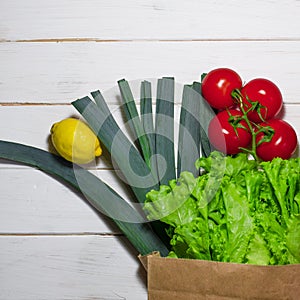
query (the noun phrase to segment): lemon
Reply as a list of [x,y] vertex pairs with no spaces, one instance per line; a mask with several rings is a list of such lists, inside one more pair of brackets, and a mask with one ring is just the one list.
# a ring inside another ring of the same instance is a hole
[[67,160],[77,164],[86,164],[90,162],[102,154],[102,150],[99,141],[97,137],[90,128],[85,123],[78,119],[72,118],[68,118],[53,124],[50,131],[51,133],[51,139],[52,143],[56,150],[61,156]]

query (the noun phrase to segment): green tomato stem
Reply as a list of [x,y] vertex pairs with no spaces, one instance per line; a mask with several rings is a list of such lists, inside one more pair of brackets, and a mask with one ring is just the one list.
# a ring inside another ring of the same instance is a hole
[[236,100],[239,107],[243,115],[243,119],[244,119],[250,131],[251,137],[251,149],[243,148],[240,149],[252,155],[255,160],[258,161],[260,160],[258,156],[257,155],[257,148],[256,139],[258,132],[255,131],[252,123],[249,119],[247,114],[251,109],[250,107],[250,109],[246,111],[243,104],[242,97],[240,90],[237,89],[232,92],[232,97]]

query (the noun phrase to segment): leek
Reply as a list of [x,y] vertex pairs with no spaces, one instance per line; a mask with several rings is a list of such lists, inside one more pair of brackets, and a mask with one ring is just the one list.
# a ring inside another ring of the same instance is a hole
[[152,172],[156,179],[157,177],[157,168],[156,159],[154,155],[155,153],[155,137],[153,119],[152,102],[152,98],[151,83],[148,81],[143,81],[142,83],[141,81],[140,100],[140,110],[141,120],[144,131],[147,136],[149,144],[150,150],[150,156],[151,162],[150,160],[150,165]]
[[[158,187],[152,174],[150,169],[147,165],[138,151],[121,130],[117,124],[109,110],[99,109],[99,103],[96,105],[89,97],[85,97],[72,102],[74,107],[78,110],[101,141],[111,154],[112,157],[125,177],[129,186],[131,187],[139,202],[143,203],[147,192]],[[106,104],[101,102],[104,108]],[[97,99],[101,101],[100,97]]]
[[[158,190],[160,185],[168,184],[170,180],[176,179],[176,171],[174,143],[174,78],[165,77],[158,80],[157,87],[155,117],[152,111],[152,101],[151,84],[147,81],[142,81],[140,94],[141,107],[139,115],[134,99],[127,81],[123,79],[118,82],[124,104],[123,108],[138,147],[127,138],[118,125],[100,91],[95,91],[91,93],[93,100],[86,96],[71,103],[83,117],[108,151],[125,178],[135,197],[132,202],[144,203],[147,193],[152,190]],[[55,155],[37,148],[10,142],[0,141],[0,158],[16,161],[39,169],[74,187],[82,193],[95,208],[112,218],[136,249],[143,255],[147,254],[153,251],[160,251],[162,256],[168,255],[168,250],[164,243],[169,241],[166,232],[164,223],[157,221],[145,223],[144,215],[134,206],[125,201],[117,192],[91,173],[77,165],[73,165],[65,160]],[[195,81],[193,84],[184,86],[180,116],[180,120],[177,171],[177,178],[182,171],[190,171],[197,175],[194,163],[201,155],[206,156],[210,155],[211,149],[207,134],[208,124],[215,114],[201,95],[201,84]]]
[[194,174],[194,176],[198,176],[200,172],[196,169],[195,164],[196,160],[200,158],[200,131],[201,127],[199,118],[200,116],[200,98],[198,93],[194,89],[192,85],[185,85],[183,89],[182,102],[180,116],[179,138],[178,143],[178,151],[177,174],[179,178],[182,171],[188,171]]
[[201,156],[208,157],[213,150],[209,140],[207,132],[208,132],[208,127],[210,122],[215,115],[215,113],[204,98],[203,97],[201,91],[201,85],[198,81],[193,83],[193,88],[197,93],[199,95],[200,101],[200,111],[199,118],[201,126],[200,131],[201,146],[202,154]]
[[[89,97],[85,97],[72,102],[73,106],[78,110],[101,141],[111,154],[112,157],[116,162],[122,173],[125,177],[129,186],[134,193],[139,203],[144,203],[148,192],[153,189],[158,189],[158,182],[153,175],[151,170],[147,165],[138,151],[121,130],[117,124],[103,99],[98,92],[93,96],[97,96],[97,100],[96,105]],[[168,245],[169,238],[166,235],[165,228],[165,224],[158,222],[153,222],[151,225],[159,237]]]
[[164,78],[158,80],[157,89],[156,107],[155,128],[155,153],[157,156],[157,168],[159,181],[161,185],[166,184],[167,185],[170,180],[176,178],[175,164],[174,143],[174,78]]
[[126,80],[122,79],[123,80],[118,81],[119,86],[123,101],[124,101],[124,109],[127,120],[136,140],[137,140],[140,147],[145,161],[147,165],[151,168],[150,161],[151,153],[149,142],[140,119],[132,93],[128,83]]

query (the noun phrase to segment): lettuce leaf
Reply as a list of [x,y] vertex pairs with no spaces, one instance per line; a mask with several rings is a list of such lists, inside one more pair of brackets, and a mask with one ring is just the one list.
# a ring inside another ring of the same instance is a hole
[[152,191],[147,194],[145,210],[150,220],[158,219],[170,225],[168,232],[171,238],[171,251],[168,256],[187,258],[264,265],[278,265],[294,263],[300,263],[300,158],[285,160],[277,158],[270,162],[259,163],[248,159],[247,155],[242,153],[233,157],[224,155],[215,151],[208,158],[201,157],[195,164],[200,171],[200,176],[196,178],[189,172],[183,172],[177,181],[171,180],[168,185],[161,186],[159,191]]
[[300,246],[299,248],[300,242],[300,215],[296,215],[291,218],[290,219],[287,225],[286,245],[288,250],[288,258],[291,263],[300,263]]
[[250,214],[250,208],[246,196],[241,193],[233,180],[229,180],[227,184],[222,186],[223,198],[225,205],[225,213],[226,219],[227,235],[226,252],[228,256],[228,261],[233,262],[240,263],[244,262],[244,260],[249,243],[253,233],[254,225],[253,226],[254,221]]
[[197,215],[197,205],[194,198],[190,196],[196,185],[196,180],[192,173],[187,172],[183,172],[178,180],[172,180],[169,182],[169,186],[161,185],[159,191],[151,190],[146,196],[146,200],[144,206],[144,210],[147,212],[149,220],[157,220],[159,219],[164,222],[175,227],[181,225],[191,222]]

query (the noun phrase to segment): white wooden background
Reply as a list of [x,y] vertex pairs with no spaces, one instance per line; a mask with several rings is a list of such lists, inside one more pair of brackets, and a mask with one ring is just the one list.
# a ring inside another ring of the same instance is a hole
[[[198,79],[201,74],[215,67],[228,66],[239,72],[245,82],[257,76],[269,78],[278,84],[284,96],[285,108],[284,116],[300,134],[300,0],[213,1],[181,0],[84,0],[0,0],[0,139],[20,142],[48,150],[47,140],[52,123],[76,113],[69,102],[97,89],[115,92],[116,81],[124,77],[129,80],[174,76],[179,83],[189,83]],[[81,196],[43,173],[34,169],[7,162],[0,161],[0,300],[37,299],[147,299],[146,274],[138,262],[136,252],[111,222],[93,210]],[[108,182],[116,186],[109,163],[104,160],[99,163],[98,173]],[[113,96],[110,105],[116,104]]]

